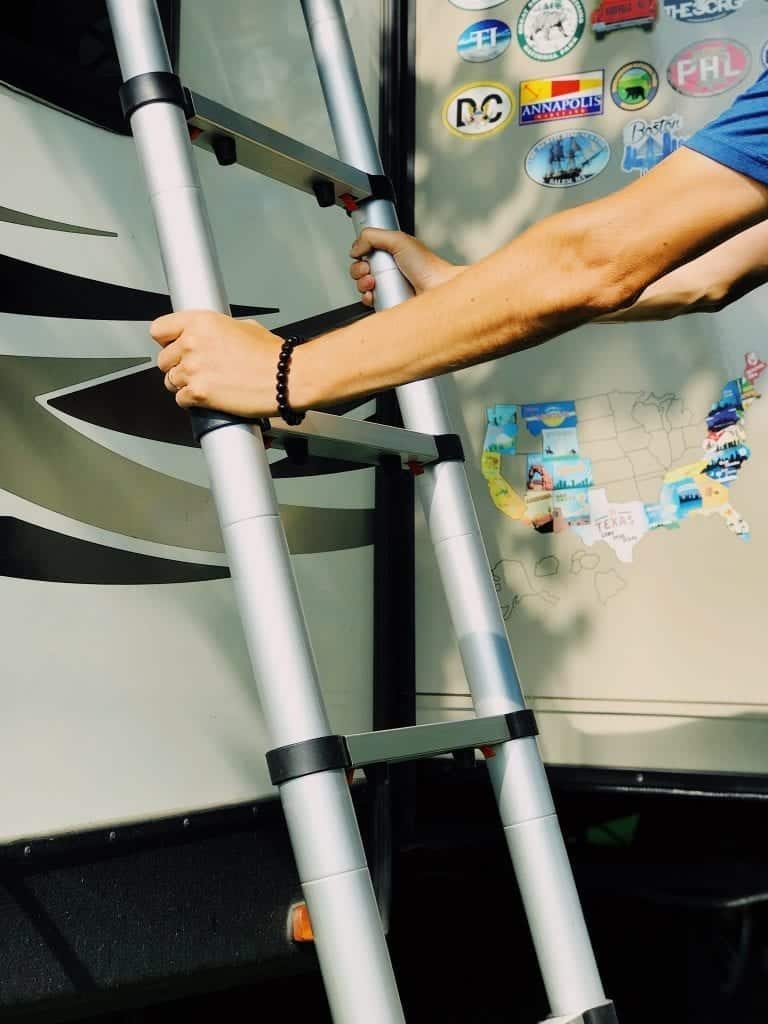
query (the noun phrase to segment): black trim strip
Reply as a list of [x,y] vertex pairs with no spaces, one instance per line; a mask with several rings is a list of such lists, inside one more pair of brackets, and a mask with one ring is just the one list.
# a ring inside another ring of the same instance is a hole
[[[3,286],[0,292],[0,313],[60,318],[135,321],[150,321],[171,311],[171,303],[167,295],[100,281],[37,265],[0,253],[0,278]],[[280,312],[274,307],[231,305],[233,316],[246,317]]]
[[178,561],[112,547],[62,534],[10,516],[1,516],[0,521],[0,576],[56,583],[110,585],[138,585],[183,583],[229,578],[229,567]]
[[676,772],[639,769],[619,769],[572,765],[547,765],[546,769],[553,789],[564,792],[636,793],[640,795],[656,795],[693,798],[739,800],[768,800],[768,774],[747,774],[743,773],[683,771]]

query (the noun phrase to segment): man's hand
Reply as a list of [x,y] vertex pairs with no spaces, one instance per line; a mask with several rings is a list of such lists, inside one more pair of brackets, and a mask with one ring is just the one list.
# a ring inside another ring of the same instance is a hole
[[[159,318],[151,324],[150,334],[163,348],[156,363],[164,374],[166,388],[175,394],[177,404],[182,407],[201,406],[249,418],[274,415],[276,411],[276,370],[282,339],[253,321],[239,321],[215,312],[194,310],[173,313]],[[288,398],[292,408],[299,408],[299,397],[292,374],[289,378]]]
[[386,251],[392,255],[400,270],[418,294],[444,283],[463,271],[464,267],[454,265],[440,258],[415,238],[401,231],[390,231],[366,227],[352,246],[350,256],[354,261],[350,269],[351,276],[355,280],[365,306],[373,306],[374,300],[375,279],[371,272],[370,264],[364,257],[375,250]]

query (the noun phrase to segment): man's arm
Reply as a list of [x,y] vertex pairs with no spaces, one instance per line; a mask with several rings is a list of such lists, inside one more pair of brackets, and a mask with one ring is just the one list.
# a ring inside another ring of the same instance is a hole
[[[289,402],[296,409],[317,407],[463,367],[535,345],[583,323],[632,304],[649,285],[664,274],[768,216],[768,187],[688,148],[681,148],[643,177],[610,196],[544,219],[494,254],[458,274],[455,278],[398,306],[318,338],[294,351],[289,380]],[[153,337],[166,346],[157,363],[164,372],[173,371],[166,383],[180,405],[204,405],[243,415],[271,415],[275,412],[274,375],[280,340],[256,324],[248,324],[213,315],[184,312],[162,318],[153,325]]]
[[742,232],[699,257],[665,275],[647,287],[630,307],[599,317],[597,322],[623,322],[665,320],[689,313],[718,312],[757,287],[768,281],[768,219]]

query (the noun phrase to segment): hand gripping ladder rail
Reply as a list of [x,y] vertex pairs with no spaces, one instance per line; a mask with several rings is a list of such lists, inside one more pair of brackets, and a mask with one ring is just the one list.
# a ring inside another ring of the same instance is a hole
[[[408,759],[463,748],[493,746],[488,767],[555,1022],[617,1024],[613,1005],[604,995],[536,741],[532,713],[526,710],[497,602],[458,444],[452,433],[437,381],[431,379],[397,389],[405,431],[312,412],[298,429],[277,421],[253,425],[222,414],[193,410],[193,429],[205,454],[261,702],[274,749],[267,754],[271,776],[278,787],[309,912],[330,1007],[336,1024],[395,1024],[404,1020],[344,770],[352,765]],[[277,445],[302,444],[309,451],[374,462],[384,456],[424,466],[418,483],[478,719],[343,737],[331,734],[280,519],[263,442],[264,433]],[[189,126],[198,127],[197,144],[214,152],[221,165],[236,162],[313,194],[322,206],[340,205],[352,213],[355,227],[398,228],[396,211],[375,144],[339,0],[301,0],[340,160],[319,153],[184,89],[172,70],[154,0],[107,0],[124,81],[121,93],[148,185],[173,307],[229,311],[191,148]],[[388,308],[409,298],[409,288],[387,253],[372,257],[378,306]]]

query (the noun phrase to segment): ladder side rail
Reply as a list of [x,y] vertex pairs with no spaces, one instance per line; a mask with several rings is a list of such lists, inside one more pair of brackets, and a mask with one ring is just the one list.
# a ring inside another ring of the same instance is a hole
[[[204,434],[201,440],[230,564],[241,618],[270,739],[281,745],[331,733],[319,688],[316,666],[302,611],[262,439],[249,425],[226,418],[227,423]],[[336,1024],[400,1024],[404,1021],[349,789],[342,769],[285,782],[279,789],[323,971],[339,969],[345,983],[326,986]],[[174,309],[201,308],[229,312],[183,111],[171,102],[151,102],[133,111],[131,126],[148,187]],[[155,0],[106,0],[124,80],[149,72],[172,72]]]
[[[534,738],[503,743],[487,764],[552,1011],[555,1016],[579,1014],[607,1002],[600,979],[545,771]],[[523,709],[524,700],[489,568],[487,555],[462,462],[446,462],[427,467],[416,483],[429,529],[470,689],[478,715],[489,716]],[[383,172],[341,6],[340,0],[301,0],[304,15],[340,159],[373,175]],[[435,434],[453,432],[437,379],[430,379],[398,387],[397,394],[406,429]],[[407,300],[413,293],[389,254],[375,251],[369,259],[376,279],[376,306],[384,310]],[[393,202],[374,199],[352,215],[357,231],[367,226],[396,230],[400,227]]]

